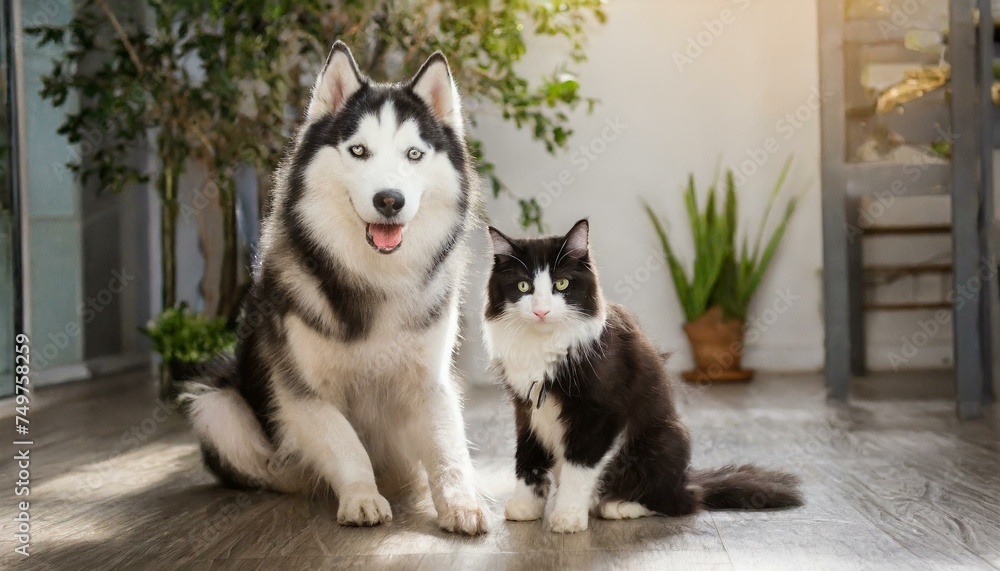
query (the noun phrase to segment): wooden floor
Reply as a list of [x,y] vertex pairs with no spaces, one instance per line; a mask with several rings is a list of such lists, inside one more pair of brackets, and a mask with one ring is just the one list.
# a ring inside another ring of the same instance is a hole
[[155,403],[150,381],[134,375],[51,389],[38,396],[32,412],[32,556],[26,560],[12,553],[15,467],[8,452],[0,459],[3,535],[0,568],[103,569],[227,569],[334,568],[471,569],[618,568],[624,569],[761,568],[811,569],[885,568],[889,569],[1000,568],[1000,419],[994,411],[984,420],[959,424],[941,390],[949,381],[925,376],[902,377],[860,386],[851,406],[827,405],[819,376],[763,377],[747,387],[684,388],[682,396],[684,415],[692,430],[696,466],[751,461],[792,470],[805,481],[806,507],[770,512],[713,512],[685,518],[658,518],[620,522],[592,521],[590,531],[570,536],[551,535],[538,523],[505,523],[500,506],[512,490],[512,416],[494,389],[470,389],[466,418],[482,483],[495,497],[490,535],[472,540],[438,532],[429,513],[417,507],[394,506],[396,520],[386,528],[356,529],[337,526],[333,501],[222,490],[201,467],[196,445],[180,419],[168,416]]

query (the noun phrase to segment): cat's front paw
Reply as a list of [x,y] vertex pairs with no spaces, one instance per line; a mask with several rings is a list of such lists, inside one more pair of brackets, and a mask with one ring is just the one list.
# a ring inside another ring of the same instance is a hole
[[392,514],[388,501],[374,490],[353,490],[345,493],[339,498],[338,523],[349,526],[373,526],[392,521]]
[[602,502],[597,510],[602,518],[611,520],[632,519],[655,515],[655,513],[649,510],[639,503],[616,500]]
[[585,509],[574,509],[576,510],[556,511],[551,514],[549,522],[549,526],[552,532],[559,533],[574,533],[586,530],[588,527],[588,511]]
[[530,497],[522,497],[514,496],[507,501],[505,509],[505,519],[512,521],[534,521],[542,518],[544,513],[545,503],[545,499],[532,496]]
[[449,532],[473,536],[484,534],[488,532],[488,522],[485,511],[476,501],[472,500],[467,502],[450,504],[444,510],[439,510],[438,523],[441,528]]

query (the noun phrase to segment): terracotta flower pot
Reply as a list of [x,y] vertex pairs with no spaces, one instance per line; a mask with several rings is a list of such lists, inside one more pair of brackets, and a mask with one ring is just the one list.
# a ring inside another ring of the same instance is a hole
[[691,347],[695,363],[697,369],[683,372],[682,377],[689,382],[748,382],[752,377],[753,371],[742,369],[741,364],[743,349],[744,327],[743,321],[724,318],[721,308],[715,306],[697,319],[683,326]]

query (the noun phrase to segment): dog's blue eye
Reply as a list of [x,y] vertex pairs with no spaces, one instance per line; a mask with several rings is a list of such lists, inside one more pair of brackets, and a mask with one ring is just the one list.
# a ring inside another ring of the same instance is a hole
[[359,157],[363,157],[367,155],[367,150],[365,146],[360,144],[351,146],[349,150],[354,156]]
[[415,148],[410,148],[407,152],[408,159],[415,162],[421,160],[425,153]]

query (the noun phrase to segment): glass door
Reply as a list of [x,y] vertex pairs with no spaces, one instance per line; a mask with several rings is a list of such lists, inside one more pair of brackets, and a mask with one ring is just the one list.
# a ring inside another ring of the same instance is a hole
[[15,332],[22,330],[22,307],[20,291],[20,275],[19,202],[18,197],[16,101],[14,85],[15,69],[14,62],[13,5],[5,1],[0,9],[0,397],[13,394],[13,363]]

